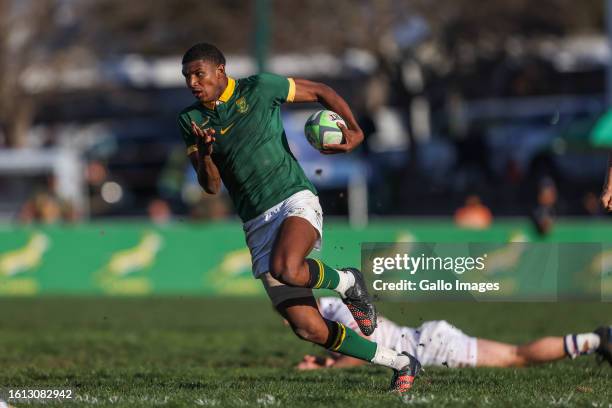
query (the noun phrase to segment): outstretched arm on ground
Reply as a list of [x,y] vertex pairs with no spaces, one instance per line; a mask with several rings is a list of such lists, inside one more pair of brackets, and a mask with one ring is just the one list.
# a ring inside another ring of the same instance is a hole
[[609,350],[608,339],[605,334],[607,328],[599,328],[594,332],[569,334],[565,336],[547,337],[540,338],[533,341],[519,345],[514,345],[483,339],[478,339],[477,347],[478,351],[477,366],[502,367],[518,367],[538,364],[555,361],[568,357],[573,359],[583,355],[587,355],[595,352],[602,353],[602,349]]
[[323,146],[325,154],[346,153],[351,151],[361,144],[363,140],[363,133],[346,101],[331,88],[324,84],[310,81],[303,79],[295,79],[295,94],[293,102],[317,102],[321,104],[326,108],[340,115],[346,123],[346,127],[339,125],[344,137],[344,143],[340,144],[329,144]]
[[367,364],[366,362],[349,356],[341,355],[338,357],[320,357],[312,355],[305,355],[300,363],[295,367],[300,370],[308,370],[326,368],[342,368],[358,366]]
[[484,367],[520,367],[558,360],[566,357],[563,344],[563,337],[545,337],[526,344],[518,345],[509,344],[483,339],[478,339],[478,347],[477,366]]

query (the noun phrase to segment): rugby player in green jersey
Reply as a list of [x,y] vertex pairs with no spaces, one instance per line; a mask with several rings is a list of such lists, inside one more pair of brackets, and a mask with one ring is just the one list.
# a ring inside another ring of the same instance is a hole
[[368,340],[341,323],[324,319],[319,312],[312,290],[322,288],[333,289],[341,296],[364,335],[371,335],[376,327],[376,312],[368,294],[362,273],[354,268],[334,269],[320,260],[307,257],[313,248],[320,249],[322,237],[322,213],[315,188],[305,175],[289,148],[281,119],[280,105],[284,103],[317,102],[340,115],[348,125],[341,127],[344,139],[342,144],[324,146],[324,154],[347,153],[356,148],[363,140],[363,134],[345,100],[328,86],[301,79],[294,79],[266,73],[236,80],[226,75],[224,55],[214,45],[199,43],[190,48],[182,58],[182,72],[196,102],[179,113],[178,123],[191,162],[197,174],[199,183],[207,193],[217,194],[223,180],[241,220],[251,254],[254,276],[261,280],[274,306],[286,319],[298,337],[342,354],[394,369],[391,389],[401,392],[409,390],[420,368],[417,359],[406,353],[402,354]]

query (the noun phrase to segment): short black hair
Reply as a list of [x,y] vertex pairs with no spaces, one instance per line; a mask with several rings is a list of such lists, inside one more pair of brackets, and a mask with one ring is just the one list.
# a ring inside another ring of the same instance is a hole
[[209,61],[217,65],[225,65],[226,61],[224,55],[218,48],[211,44],[205,43],[199,43],[192,46],[184,55],[182,59],[182,63],[183,65],[191,62],[201,60],[205,61]]

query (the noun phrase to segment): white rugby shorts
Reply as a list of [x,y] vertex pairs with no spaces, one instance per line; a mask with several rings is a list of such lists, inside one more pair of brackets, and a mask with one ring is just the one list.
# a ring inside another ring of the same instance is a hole
[[424,366],[447,366],[451,368],[466,367],[475,367],[477,362],[477,339],[474,337],[470,337],[454,326],[445,321],[427,321],[415,330],[411,330],[414,339],[411,339],[416,349],[415,356]]
[[255,278],[259,278],[263,274],[269,271],[270,258],[275,238],[284,220],[289,217],[297,216],[305,219],[318,231],[319,237],[315,244],[314,248],[318,250],[321,248],[323,232],[322,227],[323,223],[321,207],[317,196],[308,190],[303,190],[294,194],[255,218],[244,223],[243,228],[246,238],[246,242],[251,254],[252,266],[252,271]]

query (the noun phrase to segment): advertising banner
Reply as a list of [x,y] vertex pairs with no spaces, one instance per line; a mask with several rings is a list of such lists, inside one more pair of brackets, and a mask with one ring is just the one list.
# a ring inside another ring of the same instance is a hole
[[[605,223],[559,223],[552,234],[542,241],[526,222],[498,222],[491,228],[482,231],[460,229],[447,221],[402,220],[374,222],[362,229],[353,229],[343,222],[328,222],[324,228],[323,251],[311,254],[335,267],[361,266],[372,285],[376,279],[389,283],[398,280],[428,280],[435,284],[440,279],[456,279],[462,282],[499,284],[499,290],[482,292],[478,289],[458,292],[434,291],[372,290],[376,295],[405,300],[426,300],[432,296],[471,297],[478,299],[530,299],[541,300],[577,297],[609,299],[612,288],[612,251],[605,243],[612,235],[612,226]],[[261,284],[252,277],[250,255],[239,223],[184,224],[179,222],[161,227],[146,223],[88,224],[40,227],[7,225],[0,229],[0,296],[65,295],[125,295],[132,296],[177,294],[182,295],[263,295]],[[373,273],[374,258],[397,256],[456,257],[453,270],[439,269],[415,272],[385,267],[384,273]],[[464,273],[459,273],[456,259],[471,256],[476,258],[487,253],[486,269],[479,270],[470,262]]]

